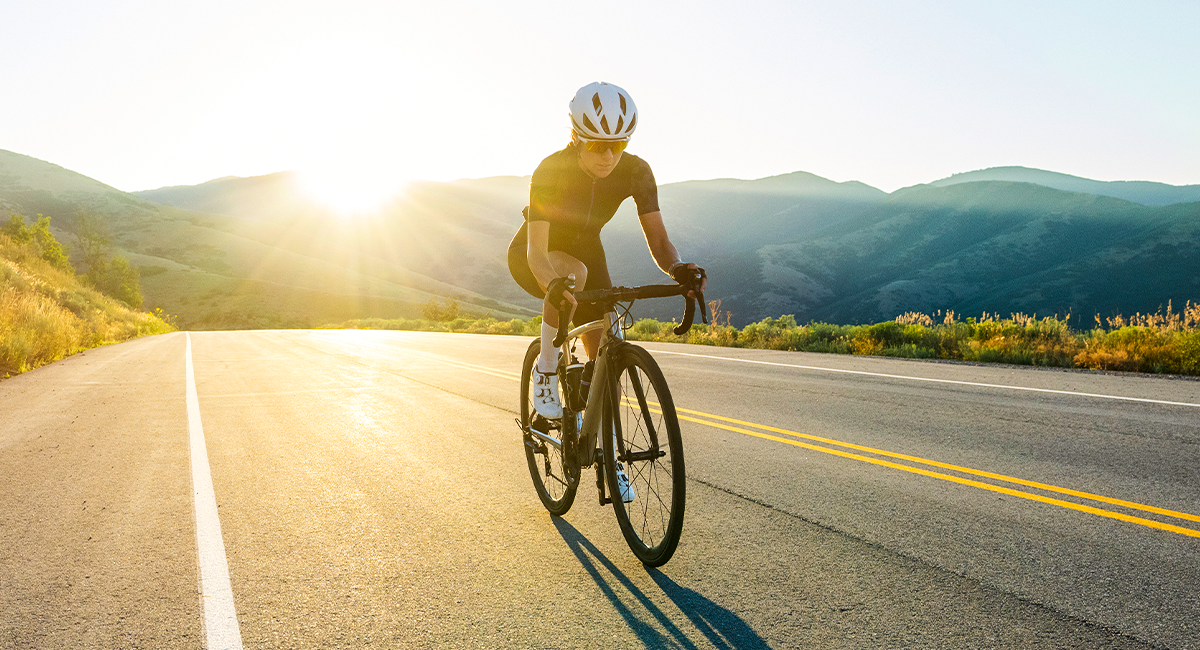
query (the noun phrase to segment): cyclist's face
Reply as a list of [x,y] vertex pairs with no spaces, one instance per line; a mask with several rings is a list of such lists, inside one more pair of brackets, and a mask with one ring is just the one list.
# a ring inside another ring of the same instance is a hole
[[611,173],[621,158],[622,153],[613,153],[612,148],[605,148],[599,152],[590,151],[587,147],[579,146],[579,165],[587,173],[596,178],[605,178]]

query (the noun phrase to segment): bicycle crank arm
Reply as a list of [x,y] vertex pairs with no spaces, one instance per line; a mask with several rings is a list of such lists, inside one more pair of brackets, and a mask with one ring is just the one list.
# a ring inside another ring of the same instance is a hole
[[596,486],[598,491],[599,505],[602,506],[612,504],[611,498],[606,494],[606,487],[604,479],[604,471],[600,465],[596,465]]
[[663,451],[647,450],[645,451],[635,452],[623,455],[618,458],[623,462],[630,462],[651,461],[665,456],[667,452]]
[[520,420],[516,420],[518,425],[522,432],[530,435],[560,450],[562,449],[562,444],[559,440],[537,430],[531,427],[527,428],[521,425]]

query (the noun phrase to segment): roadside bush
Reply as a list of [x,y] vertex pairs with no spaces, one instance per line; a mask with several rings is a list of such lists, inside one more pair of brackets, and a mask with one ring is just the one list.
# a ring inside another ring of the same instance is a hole
[[79,283],[70,268],[59,268],[60,262],[41,255],[44,249],[32,235],[21,244],[8,235],[8,225],[0,236],[0,378],[35,368],[58,360],[82,350],[143,335],[167,332],[175,329],[161,310],[154,314],[134,312],[115,300]]
[[1109,370],[1168,373],[1181,373],[1185,365],[1181,343],[1183,338],[1178,333],[1161,331],[1148,327],[1127,326],[1110,332],[1094,330],[1085,347],[1075,358],[1076,363],[1082,367]]
[[460,305],[456,299],[448,298],[440,305],[436,299],[432,299],[422,305],[422,315],[425,320],[436,321],[454,321],[460,318]]
[[[625,332],[630,340],[687,343],[717,346],[923,359],[957,359],[981,362],[1200,375],[1200,307],[1189,302],[1184,312],[1174,313],[1169,304],[1166,313],[1108,319],[1109,330],[1097,319],[1098,327],[1084,334],[1071,330],[1068,318],[1047,317],[1041,319],[1018,313],[1002,319],[996,313],[960,320],[953,310],[932,315],[910,312],[890,321],[868,325],[841,325],[819,322],[799,325],[793,315],[767,318],[739,329],[729,325],[730,315],[710,303],[713,324],[695,324],[685,337],[673,334],[675,324],[640,318]],[[368,329],[415,329],[531,336],[539,335],[541,319],[501,321],[460,317],[449,322],[428,320],[398,321],[350,321],[341,326]]]
[[643,318],[634,323],[632,330],[632,334],[636,336],[639,340],[650,340],[659,335],[660,331],[664,328],[664,324],[656,320],[647,318]]

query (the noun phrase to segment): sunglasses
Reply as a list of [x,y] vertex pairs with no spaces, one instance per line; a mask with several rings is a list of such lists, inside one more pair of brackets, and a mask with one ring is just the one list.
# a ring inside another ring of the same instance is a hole
[[614,156],[620,154],[627,148],[629,141],[627,140],[607,141],[589,140],[580,139],[580,142],[586,147],[588,151],[595,153],[602,153],[606,150],[611,150]]

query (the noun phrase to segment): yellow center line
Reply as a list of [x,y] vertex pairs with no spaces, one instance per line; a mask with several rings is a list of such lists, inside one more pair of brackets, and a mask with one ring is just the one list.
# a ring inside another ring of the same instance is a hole
[[1016,497],[1045,503],[1100,516],[1194,537],[1200,538],[1200,531],[1075,503],[964,478],[859,455],[835,449],[831,449],[777,436],[683,415],[679,415],[680,419],[808,449],[859,461],[992,491]]
[[1166,509],[1052,485],[955,465],[807,434],[707,413],[676,407],[677,412],[690,414],[797,437],[865,452],[932,466],[945,469],[1073,496],[1190,521],[1200,522],[1200,516]]
[[[1026,499],[1184,535],[1200,538],[1200,530],[1196,530],[1053,498],[974,480],[810,444],[722,423],[726,422],[893,458],[1005,482],[1186,520],[1200,522],[1200,516],[1013,477],[874,448],[684,408],[675,407],[679,419],[846,458]],[[500,377],[519,381],[519,376],[509,372],[457,361],[446,361],[451,364]],[[632,405],[629,397],[623,395],[623,401]],[[656,402],[646,400],[650,405],[661,406]],[[689,416],[698,416],[712,419],[706,420]],[[652,411],[662,413],[657,408]]]

